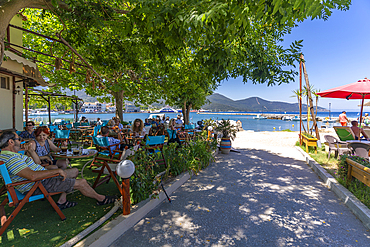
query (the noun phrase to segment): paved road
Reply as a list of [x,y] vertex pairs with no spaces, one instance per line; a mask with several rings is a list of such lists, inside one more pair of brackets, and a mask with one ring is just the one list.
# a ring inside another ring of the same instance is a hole
[[276,146],[275,150],[266,150],[247,148],[240,149],[241,153],[231,153],[227,155],[218,155],[216,162],[187,182],[179,189],[172,194],[172,204],[164,201],[145,218],[114,242],[111,246],[225,246],[370,246],[370,233],[340,200],[331,191],[324,187],[320,179],[308,167],[303,161],[298,151],[291,147]]

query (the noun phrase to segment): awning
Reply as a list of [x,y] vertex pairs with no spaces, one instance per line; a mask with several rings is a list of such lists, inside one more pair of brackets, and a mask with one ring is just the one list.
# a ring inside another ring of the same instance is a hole
[[40,85],[41,86],[52,86],[55,84],[48,84],[43,78],[41,74],[38,69],[37,64],[30,61],[12,52],[8,51],[4,51],[5,56],[12,60],[17,62],[18,63],[23,65],[23,74],[3,68],[0,68],[0,71],[5,73],[9,75],[9,73],[10,73],[15,76],[27,80],[27,84],[32,87]]

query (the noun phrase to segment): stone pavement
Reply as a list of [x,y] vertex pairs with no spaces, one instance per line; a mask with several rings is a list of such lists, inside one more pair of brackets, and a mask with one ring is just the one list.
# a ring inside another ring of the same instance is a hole
[[[233,145],[239,149],[240,153],[232,152],[228,155],[219,154],[215,163],[192,178],[171,195],[172,204],[164,201],[137,224],[114,242],[111,246],[289,246],[370,246],[370,233],[363,225],[335,195],[323,185],[320,179],[305,163],[302,156],[293,146],[298,135],[294,132],[280,137],[270,133],[262,136],[263,145],[260,144],[261,134],[243,131],[239,134]],[[281,144],[276,140],[280,138]]]

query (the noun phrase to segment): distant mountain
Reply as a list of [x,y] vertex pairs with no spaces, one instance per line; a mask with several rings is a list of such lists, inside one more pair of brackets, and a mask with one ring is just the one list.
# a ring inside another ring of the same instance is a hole
[[[285,112],[299,111],[299,103],[289,103],[277,101],[270,101],[257,97],[252,97],[241,100],[237,100],[235,101],[220,94],[216,93],[207,97],[207,98],[210,103],[202,106],[203,109],[210,110],[214,112],[221,111],[236,111],[259,112]],[[303,111],[307,111],[307,106],[303,103],[302,108]],[[318,107],[318,111],[328,111],[324,108]]]

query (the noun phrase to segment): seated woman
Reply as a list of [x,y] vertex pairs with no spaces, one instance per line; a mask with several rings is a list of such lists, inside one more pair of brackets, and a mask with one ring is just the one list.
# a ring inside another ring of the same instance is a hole
[[[36,164],[39,164],[44,166],[47,165],[45,168],[50,170],[51,169],[66,169],[68,164],[66,159],[53,160],[50,155],[50,151],[60,152],[62,150],[55,146],[52,141],[48,138],[50,134],[49,129],[45,126],[39,126],[35,131],[35,139],[30,142],[31,147],[35,152],[32,153],[28,152],[28,155],[33,159]],[[62,144],[65,146],[66,142]]]
[[24,139],[35,139],[34,130],[35,123],[32,121],[28,121],[27,120],[26,125],[25,131],[22,131],[19,136]]
[[146,117],[144,124],[144,126],[151,126],[151,124],[147,118]]
[[146,132],[146,130],[145,130],[143,121],[140,119],[135,119],[131,129],[133,134],[133,136],[145,136]]
[[123,128],[123,125],[121,123],[119,118],[116,118],[115,121],[115,126],[120,130],[124,129]]

